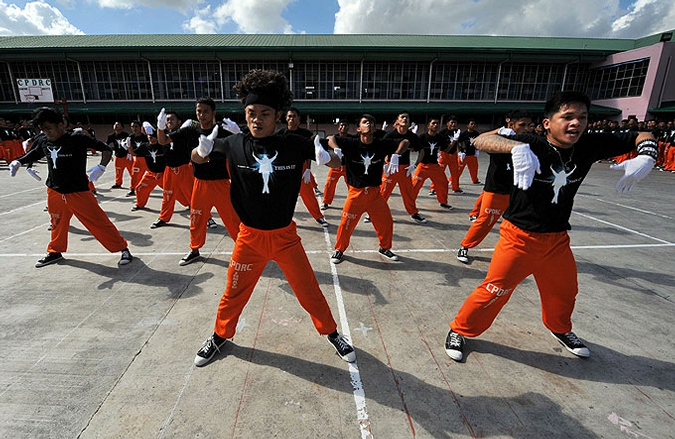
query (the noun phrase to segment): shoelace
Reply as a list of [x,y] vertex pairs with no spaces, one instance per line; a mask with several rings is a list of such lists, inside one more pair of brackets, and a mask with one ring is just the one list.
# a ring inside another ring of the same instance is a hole
[[564,336],[568,341],[568,342],[574,346],[578,346],[582,345],[582,343],[580,339],[572,332],[567,332],[569,333],[564,334]]
[[461,343],[462,339],[460,334],[453,332],[450,335],[450,342],[451,346],[457,346],[457,347],[461,346]]
[[342,352],[346,351],[350,347],[341,335],[339,335],[333,339],[336,345],[337,344],[338,346],[340,351]]

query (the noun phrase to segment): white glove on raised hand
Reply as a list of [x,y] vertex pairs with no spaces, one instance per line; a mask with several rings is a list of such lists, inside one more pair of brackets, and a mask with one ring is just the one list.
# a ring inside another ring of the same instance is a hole
[[646,177],[650,173],[653,168],[655,161],[652,157],[645,155],[639,155],[636,157],[618,164],[610,165],[610,169],[624,170],[624,175],[619,180],[616,186],[616,191],[619,193],[625,193],[631,190],[636,183]]
[[95,182],[102,176],[105,171],[105,166],[99,164],[86,171],[89,175],[89,179],[91,182]]
[[537,157],[531,150],[529,144],[521,144],[512,148],[511,152],[513,165],[513,169],[514,185],[523,190],[527,190],[531,186],[535,173],[540,174],[541,172],[539,159]]
[[26,168],[26,171],[34,178],[38,181],[41,181],[41,178],[38,171],[32,168]]
[[461,130],[459,129],[457,129],[454,134],[452,140],[457,142],[460,136]]
[[463,152],[459,152],[458,154],[459,160],[460,158],[460,163],[463,163],[465,159],[466,155],[467,154]]
[[152,135],[154,132],[154,128],[148,121],[144,121],[142,124],[146,134],[148,135]]
[[164,108],[163,107],[157,117],[157,128],[163,130],[167,129],[166,128],[166,120],[167,116]]
[[15,176],[18,170],[22,165],[18,160],[13,160],[9,165],[10,172],[10,176],[13,177]]
[[341,148],[334,148],[333,151],[338,157],[341,161],[342,160],[343,154]]
[[316,161],[318,165],[324,165],[331,160],[330,154],[323,148],[320,142],[320,138],[317,134],[314,138],[314,142],[315,150]]
[[212,131],[208,136],[200,135],[199,142],[197,148],[197,152],[200,157],[204,158],[208,156],[211,152],[213,148],[214,139],[217,138],[218,132],[218,124],[215,124]]
[[399,161],[400,155],[398,154],[391,154],[390,159],[390,163],[388,168],[388,172],[390,175],[393,174],[397,173],[399,169]]
[[188,119],[184,121],[180,128],[185,128],[192,125],[194,121],[192,119]]
[[303,173],[302,178],[305,184],[309,184],[311,180],[311,173],[310,169],[306,169]]
[[498,135],[507,136],[512,136],[516,135],[515,131],[513,129],[505,127],[501,127],[497,132]]
[[481,150],[476,149],[475,152],[475,157],[479,157],[480,151]]
[[414,125],[411,129],[411,133],[412,132],[415,134],[417,134],[419,126],[418,125]]
[[384,121],[382,125],[382,128],[381,128],[383,131],[386,130],[386,129],[388,125],[386,121]]
[[224,118],[223,120],[224,128],[234,134],[242,133],[241,132],[241,130],[238,124],[235,123],[235,122],[228,118]]
[[414,172],[416,168],[417,167],[413,164],[412,164],[405,168],[406,170],[406,177],[410,177]]
[[29,140],[24,140],[22,143],[22,145],[24,153],[26,153],[28,149],[29,145]]

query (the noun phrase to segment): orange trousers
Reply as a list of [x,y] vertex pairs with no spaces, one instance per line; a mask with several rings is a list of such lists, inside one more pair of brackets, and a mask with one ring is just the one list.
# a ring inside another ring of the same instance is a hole
[[408,165],[400,166],[399,171],[388,176],[383,172],[382,183],[380,187],[380,191],[385,200],[388,201],[394,188],[398,184],[405,210],[410,216],[419,212],[416,206],[416,199],[417,193],[414,191],[411,177],[407,176],[407,172],[404,167]]
[[313,189],[317,186],[315,181],[312,177],[309,182],[310,183],[305,183],[304,179],[302,180],[299,193],[304,205],[315,220],[316,220],[325,216],[321,212],[319,204]]
[[202,247],[206,240],[206,233],[208,220],[212,217],[210,212],[213,207],[215,207],[231,238],[236,242],[239,231],[240,220],[232,205],[230,195],[230,180],[226,179],[216,180],[203,180],[195,178],[190,205],[191,206],[190,221],[190,248],[194,250]]
[[467,298],[450,324],[450,328],[457,333],[470,337],[478,336],[490,327],[497,315],[508,301],[517,285],[529,275],[533,275],[539,289],[542,311],[542,319],[545,326],[554,333],[565,333],[572,330],[571,318],[578,289],[576,264],[570,246],[570,240],[566,231],[551,233],[536,233],[524,231],[504,219],[500,228],[500,238],[496,247],[485,279]]
[[135,190],[143,177],[148,170],[145,158],[142,157],[134,156],[132,167],[130,189]]
[[[451,186],[452,191],[456,191],[460,189],[459,182],[459,176],[460,176],[458,164],[458,157],[457,153],[451,154],[446,153],[441,151],[440,156],[438,162],[442,168],[444,173],[446,166],[449,170],[450,176],[448,179],[448,181]],[[435,190],[433,181],[430,189]]]
[[128,172],[129,176],[132,177],[133,167],[133,158],[129,155],[126,157],[115,157],[114,161],[115,169],[115,185],[122,185],[123,181],[124,169]]
[[478,158],[475,156],[466,156],[463,162],[460,162],[458,157],[458,173],[457,178],[458,182],[465,167],[468,168],[470,176],[472,183],[476,183],[479,181],[478,176]]
[[189,206],[192,195],[194,183],[194,178],[190,163],[186,164],[178,167],[167,167],[163,173],[164,178],[163,185],[163,198],[160,212],[159,219],[166,222],[170,221],[174,212],[175,200],[185,206]]
[[161,188],[163,187],[163,173],[155,173],[148,170],[136,187],[136,205],[140,207],[145,207],[148,201],[150,194],[154,188],[158,186]]
[[233,338],[239,318],[268,262],[274,260],[282,271],[301,306],[309,313],[313,323],[319,334],[326,335],[335,331],[337,326],[327,302],[321,290],[297,232],[296,224],[293,222],[282,229],[268,230],[260,230],[241,225],[228,268],[226,288],[220,301],[214,328],[214,332],[223,338]]
[[393,237],[393,219],[388,205],[382,196],[378,187],[356,188],[348,185],[348,194],[343,208],[341,221],[337,233],[335,249],[344,252],[349,246],[351,235],[358,224],[362,214],[366,212],[370,218],[379,240],[380,247],[384,249],[391,249]]
[[479,195],[475,202],[473,207],[469,213],[469,217],[473,216],[477,217],[479,215],[482,202],[483,195],[486,191],[482,191]]
[[671,171],[675,170],[675,145],[669,144],[668,144],[666,148],[665,157],[663,165],[665,170],[667,170]]
[[471,225],[461,242],[462,247],[468,248],[472,248],[480,244],[492,229],[508,206],[510,196],[507,194],[497,194],[490,192],[483,191],[479,198],[481,201],[476,220]]
[[323,203],[328,205],[332,204],[335,194],[336,188],[338,181],[342,177],[346,183],[346,166],[341,166],[338,168],[329,168],[327,176],[326,183],[324,188]]
[[47,248],[47,252],[57,252],[62,253],[67,251],[70,220],[74,215],[97,240],[110,252],[120,252],[128,247],[127,241],[121,236],[118,230],[99,205],[97,200],[90,190],[85,191],[63,194],[47,187],[47,205],[51,220],[51,240]]
[[441,204],[448,204],[448,183],[443,168],[437,164],[419,164],[416,169],[413,175],[412,182],[414,194],[414,198],[416,199],[427,178],[431,179],[436,192],[437,201]]

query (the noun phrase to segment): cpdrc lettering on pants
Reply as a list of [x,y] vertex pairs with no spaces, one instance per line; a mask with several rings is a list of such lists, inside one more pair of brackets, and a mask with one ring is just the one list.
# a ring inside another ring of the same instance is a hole
[[509,289],[504,289],[497,286],[491,283],[488,283],[488,284],[485,288],[489,293],[494,295],[498,297],[508,294],[513,290]]
[[247,271],[251,271],[253,267],[253,264],[244,264],[231,260],[230,263],[230,267],[234,269],[236,271],[242,272]]

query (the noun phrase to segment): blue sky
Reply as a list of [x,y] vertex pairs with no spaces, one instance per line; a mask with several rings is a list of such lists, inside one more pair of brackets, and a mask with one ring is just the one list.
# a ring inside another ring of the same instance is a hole
[[[546,36],[608,38],[636,38],[675,29],[675,6],[671,0],[567,0],[563,3],[549,0],[297,0],[140,0],[40,0],[34,1],[0,0],[0,36],[55,34],[90,34],[227,33],[386,33],[409,34],[499,35]],[[560,5],[554,11],[551,5]]]

